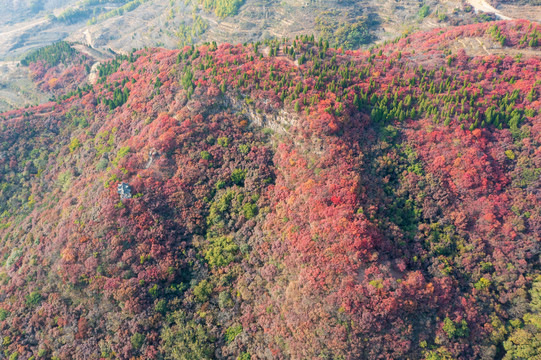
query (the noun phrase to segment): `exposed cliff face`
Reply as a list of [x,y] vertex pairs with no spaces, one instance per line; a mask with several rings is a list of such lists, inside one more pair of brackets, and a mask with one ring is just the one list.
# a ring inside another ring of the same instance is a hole
[[234,97],[227,97],[224,102],[224,106],[225,106],[233,110],[237,113],[245,115],[249,119],[250,123],[257,127],[270,129],[274,132],[282,134],[287,134],[289,128],[298,126],[299,119],[299,115],[285,109],[280,109],[271,113],[267,113],[253,106],[248,105],[245,98],[240,100]]

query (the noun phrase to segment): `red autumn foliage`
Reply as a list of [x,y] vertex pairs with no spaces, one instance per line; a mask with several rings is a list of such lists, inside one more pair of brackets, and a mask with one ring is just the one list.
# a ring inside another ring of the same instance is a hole
[[[510,48],[525,49],[521,39],[540,29],[537,25],[515,20],[411,35],[369,51],[324,50],[308,37],[266,44],[293,47],[299,59],[260,56],[254,44],[187,47],[178,51],[143,49],[104,65],[99,82],[52,104],[0,114],[0,230],[4,259],[0,303],[5,351],[27,358],[40,352],[60,358],[120,357],[158,358],[176,351],[194,358],[235,358],[247,354],[253,358],[421,358],[438,349],[462,360],[496,354],[506,337],[496,337],[497,324],[519,319],[526,313],[527,291],[537,273],[541,220],[539,192],[541,160],[540,59],[491,56],[469,57],[465,52],[449,53],[449,43],[464,37],[492,37],[496,25]],[[122,182],[130,185],[131,197],[121,198],[116,189]],[[77,66],[64,73],[76,82]],[[49,76],[34,65],[41,79]]]

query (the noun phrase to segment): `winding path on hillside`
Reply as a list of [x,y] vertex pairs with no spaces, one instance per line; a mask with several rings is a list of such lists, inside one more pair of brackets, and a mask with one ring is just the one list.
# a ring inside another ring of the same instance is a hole
[[512,20],[512,18],[507,16],[503,14],[498,10],[496,9],[486,1],[484,0],[468,0],[468,3],[477,11],[481,11],[486,12],[493,13],[500,18],[504,20]]
[[49,20],[42,18],[44,19],[40,19],[27,23],[23,23],[23,25],[17,24],[13,26],[13,29],[4,32],[0,32],[0,37],[5,38],[11,35],[20,33],[31,29],[35,27],[43,24],[47,22]]

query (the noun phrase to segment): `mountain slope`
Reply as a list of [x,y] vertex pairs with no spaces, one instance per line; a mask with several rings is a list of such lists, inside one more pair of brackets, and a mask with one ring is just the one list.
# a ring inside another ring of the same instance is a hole
[[[59,41],[66,41],[87,48],[87,52],[101,57],[111,52],[126,54],[137,48],[160,46],[173,49],[189,45],[212,41],[233,43],[241,43],[310,34],[329,40],[331,46],[355,49],[394,38],[398,34],[430,29],[489,21],[504,17],[528,19],[541,22],[541,8],[535,5],[519,4],[501,6],[495,3],[497,15],[483,11],[495,11],[485,2],[465,2],[457,0],[412,0],[399,2],[392,0],[337,1],[217,0],[113,0],[60,0],[30,1],[9,1],[0,15],[0,105],[0,112],[38,103],[51,94],[41,92],[33,87],[24,70],[12,67],[13,61],[22,59],[27,53]],[[13,79],[23,79],[22,83]],[[474,9],[471,4],[475,5],[479,10]]]
[[[19,1],[8,4],[0,18],[0,59],[17,59],[29,51],[62,40],[81,43],[101,50],[111,48],[118,52],[128,52],[135,48],[162,46],[171,48],[209,41],[239,43],[307,34],[328,37],[340,46],[356,48],[378,40],[386,40],[410,29],[430,29],[435,27],[479,22],[491,18],[482,12],[496,13],[498,19],[523,18],[537,21],[541,11],[535,4],[506,5],[504,13],[484,1],[460,1],[414,0],[397,2],[392,0],[334,1],[220,0],[207,1],[197,0],[117,0],[113,1],[97,0],[48,0],[43,2],[29,1]],[[472,7],[479,13],[477,17]]]
[[[181,50],[143,49],[101,65],[97,81],[48,104],[1,114],[0,233],[4,258],[0,275],[0,328],[5,356],[75,358],[369,358],[514,358],[538,352],[531,340],[539,336],[539,269],[541,138],[540,95],[539,25],[520,20],[476,25],[409,35],[367,51],[345,51],[309,37],[259,44],[186,47]],[[523,57],[492,55],[471,56],[454,45],[465,38],[497,42],[507,50],[530,51]],[[129,184],[133,196],[123,200],[116,191],[119,183]]]

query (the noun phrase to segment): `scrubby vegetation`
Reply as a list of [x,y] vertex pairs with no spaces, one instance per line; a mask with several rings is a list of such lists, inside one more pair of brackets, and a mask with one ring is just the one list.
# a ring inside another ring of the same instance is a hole
[[183,48],[182,47],[196,43],[196,39],[201,35],[207,30],[209,26],[207,22],[202,18],[198,15],[194,14],[190,23],[182,22],[180,27],[176,34],[179,41],[179,47]]
[[55,17],[55,20],[68,24],[73,24],[87,19],[91,16],[96,14],[93,10],[85,8],[68,8],[61,13]]
[[91,18],[88,22],[89,25],[95,24],[113,17],[123,15],[123,14],[134,10],[141,5],[147,2],[149,0],[132,0],[130,1],[125,1],[124,0],[125,4],[117,8],[107,12]]
[[[85,21],[89,24],[94,24],[112,17],[122,15],[135,9],[149,0],[82,0],[69,7],[64,10],[57,16],[51,15],[51,19],[67,24],[73,24],[79,22]],[[106,5],[106,4],[118,6],[112,10],[107,10],[109,7],[99,6],[100,5]]]
[[376,26],[377,22],[375,18],[370,20],[366,18],[359,18],[349,21],[345,21],[336,16],[339,16],[335,13],[328,11],[318,15],[315,20],[315,28],[319,33],[321,38],[329,42],[332,47],[343,47],[347,49],[357,49],[362,45],[368,44],[372,42],[374,38],[370,31],[370,29]]
[[[0,114],[0,230],[2,262],[0,292],[10,295],[0,299],[0,329],[5,357],[190,359],[331,358],[448,359],[499,358],[514,359],[539,357],[540,250],[541,122],[541,58],[529,56],[470,55],[450,51],[458,38],[505,38],[503,46],[526,50],[541,28],[524,20],[473,25],[405,36],[369,50],[350,51],[331,47],[328,40],[307,37],[245,45],[209,44],[174,51],[143,49],[100,66],[96,85],[82,87],[57,102]],[[115,188],[121,182],[131,185],[133,198],[121,200]]]
[[203,9],[214,12],[216,16],[221,18],[234,15],[236,14],[239,8],[244,2],[244,0],[194,0],[195,4],[201,5]]

